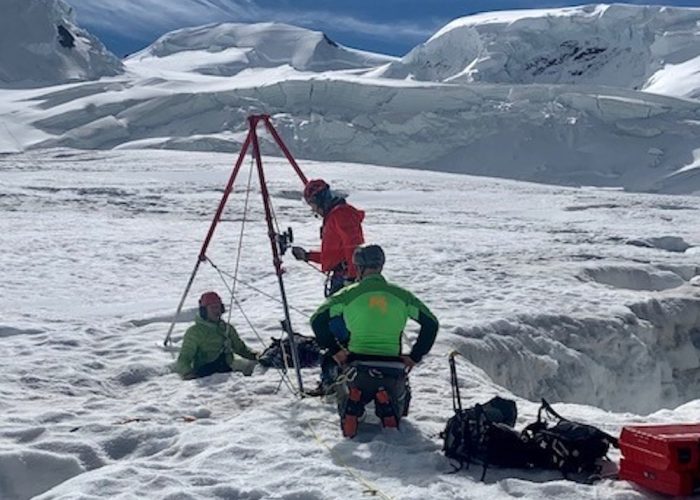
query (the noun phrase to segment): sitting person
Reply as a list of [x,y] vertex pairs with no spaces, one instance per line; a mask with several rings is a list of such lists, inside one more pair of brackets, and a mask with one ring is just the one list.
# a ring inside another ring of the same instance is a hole
[[225,309],[220,297],[216,292],[205,292],[199,300],[199,311],[194,324],[186,331],[175,369],[185,379],[204,377],[217,373],[239,371],[247,376],[252,374],[257,358],[257,354],[248,348],[240,338],[233,326],[223,321],[221,317]]
[[[401,417],[408,413],[409,396],[407,374],[430,350],[436,337],[439,325],[437,319],[427,307],[411,293],[395,285],[388,283],[381,274],[385,260],[384,251],[377,245],[359,246],[353,254],[353,261],[358,273],[359,282],[348,286],[327,299],[314,314],[311,319],[311,324],[320,347],[328,349],[337,363],[344,368],[345,380],[337,386],[338,407],[343,435],[350,438],[356,436],[359,418],[364,414],[366,404],[374,400],[376,413],[384,427],[398,427]],[[418,337],[409,355],[402,355],[401,342],[404,328],[409,317],[422,325]],[[347,349],[343,348],[337,341],[332,329],[333,320],[341,316],[350,333]]]

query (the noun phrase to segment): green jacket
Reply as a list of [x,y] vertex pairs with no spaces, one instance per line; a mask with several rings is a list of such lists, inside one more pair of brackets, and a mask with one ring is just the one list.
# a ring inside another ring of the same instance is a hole
[[387,282],[381,274],[372,274],[365,277],[359,282],[346,287],[330,297],[318,309],[311,318],[311,324],[320,346],[329,349],[333,354],[340,349],[329,327],[330,322],[335,318],[342,317],[350,334],[348,349],[351,353],[362,356],[395,357],[401,355],[401,342],[403,331],[409,318],[420,323],[421,329],[417,340],[410,353],[411,358],[418,363],[433,345],[439,326],[438,320],[428,308],[410,292],[400,287]]
[[186,331],[175,369],[181,376],[186,377],[207,364],[214,362],[221,354],[225,353],[227,363],[231,366],[235,353],[247,359],[253,360],[257,357],[254,352],[250,350],[240,338],[233,326],[221,321],[214,323],[197,316],[194,324]]

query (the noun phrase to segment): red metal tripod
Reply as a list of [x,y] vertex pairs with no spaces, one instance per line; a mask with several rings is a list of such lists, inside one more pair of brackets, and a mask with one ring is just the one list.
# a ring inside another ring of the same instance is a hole
[[195,265],[170,326],[164,342],[166,346],[172,342],[171,337],[176,319],[179,315],[199,268],[200,264],[206,260],[206,252],[213,236],[249,147],[252,145],[252,152],[257,168],[269,237],[275,270],[278,280],[285,317],[283,327],[289,338],[293,361],[296,369],[298,386],[303,396],[303,384],[301,376],[297,350],[293,332],[283,278],[283,272],[279,246],[280,236],[275,232],[269,193],[266,182],[256,129],[259,123],[263,122],[266,128],[299,177],[303,184],[307,184],[307,179],[270,121],[270,115],[252,115],[248,117],[249,127],[248,133],[208,231],[201,248]]

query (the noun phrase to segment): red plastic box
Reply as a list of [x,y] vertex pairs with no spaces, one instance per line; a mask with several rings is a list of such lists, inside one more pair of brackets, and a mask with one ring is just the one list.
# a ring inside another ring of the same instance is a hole
[[673,424],[671,425],[649,425],[627,426],[623,428],[619,441],[620,449],[626,460],[660,471],[673,471],[678,472],[693,471],[700,475],[700,424]]
[[681,496],[687,496],[692,495],[694,491],[700,492],[700,473],[697,474],[692,471],[679,472],[671,470],[662,470],[656,469],[644,464],[640,464],[623,458],[620,462],[619,478],[633,482],[651,490],[670,495]]

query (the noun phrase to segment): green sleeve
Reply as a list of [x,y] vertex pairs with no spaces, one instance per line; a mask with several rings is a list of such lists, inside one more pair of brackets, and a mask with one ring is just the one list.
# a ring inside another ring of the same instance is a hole
[[409,315],[413,320],[418,321],[421,313],[428,318],[438,324],[438,321],[436,317],[432,312],[425,304],[412,294],[409,293],[410,298],[407,302]]
[[193,364],[197,351],[198,345],[197,347],[196,334],[190,327],[187,331],[183,339],[183,341],[175,367],[176,372],[180,374],[183,378],[189,376],[193,371]]
[[229,336],[231,340],[233,352],[247,359],[252,360],[256,360],[256,353],[249,349],[239,336],[233,326],[229,324],[228,326],[229,330]]

